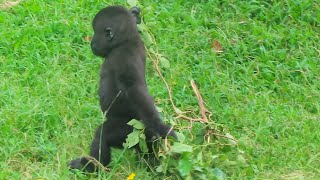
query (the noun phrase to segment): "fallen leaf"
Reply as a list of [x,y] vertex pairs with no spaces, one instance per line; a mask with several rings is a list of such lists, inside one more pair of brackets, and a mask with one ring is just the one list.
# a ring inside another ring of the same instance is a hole
[[222,50],[222,46],[220,42],[218,40],[214,40],[213,45],[212,43],[212,47],[216,53],[222,53],[223,51]]
[[171,68],[170,67],[170,63],[166,58],[162,57],[160,57],[159,60],[161,66],[167,69]]
[[3,9],[8,9],[19,4],[21,1],[12,1],[14,2],[9,1],[5,1],[1,3],[0,8]]
[[91,40],[91,37],[88,35],[85,36],[85,41],[88,42],[92,41]]

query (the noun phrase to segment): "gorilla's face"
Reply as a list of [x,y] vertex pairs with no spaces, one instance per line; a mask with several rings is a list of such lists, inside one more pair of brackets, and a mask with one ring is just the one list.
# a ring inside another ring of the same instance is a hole
[[136,31],[136,24],[139,20],[139,15],[136,8],[129,11],[122,7],[118,7],[110,6],[103,9],[98,12],[94,19],[92,24],[94,33],[91,43],[91,48],[94,54],[102,57],[106,57],[114,47],[119,45],[123,43],[127,40],[133,37]]
[[94,27],[94,34],[91,43],[91,48],[93,53],[98,56],[105,57],[111,49],[112,46],[113,32],[112,28],[105,26],[107,25],[101,24],[99,24]]

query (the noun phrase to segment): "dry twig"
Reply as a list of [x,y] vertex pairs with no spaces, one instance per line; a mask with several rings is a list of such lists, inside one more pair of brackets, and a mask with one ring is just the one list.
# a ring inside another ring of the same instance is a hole
[[[204,106],[203,100],[195,84],[191,82],[191,84],[194,84],[193,88],[198,98],[200,107],[202,112],[202,118],[192,118],[188,116],[184,115],[176,107],[173,100],[172,92],[170,87],[163,76],[160,69],[159,65],[159,58],[161,57],[159,53],[158,52],[158,47],[155,41],[154,40],[155,39],[152,33],[148,33],[151,35],[155,44],[155,48],[156,48],[154,55],[154,57],[148,50],[148,57],[152,60],[153,64],[154,67],[157,73],[165,85],[168,92],[169,98],[169,100],[175,112],[178,116],[175,119],[180,118],[188,120],[191,122],[202,122],[206,123],[208,122],[208,118],[206,117],[205,113],[210,113],[209,117],[210,119],[211,114]],[[204,117],[203,115],[204,113]]]
[[201,110],[201,113],[203,122],[208,123],[208,119],[206,115],[206,113],[209,113],[209,118],[211,117],[212,113],[205,108],[204,103],[204,102],[200,93],[194,81],[192,79],[191,81],[191,85],[198,99],[199,106]]
[[92,163],[97,167],[98,167],[107,172],[108,172],[112,171],[110,169],[106,167],[93,157],[89,156],[84,156],[82,157],[88,160],[88,161]]
[[[184,115],[187,112],[181,112],[174,104],[172,92],[170,87],[166,81],[162,73],[161,72],[159,65],[159,59],[161,55],[158,50],[158,46],[156,43],[155,38],[151,32],[147,29],[146,29],[150,35],[154,44],[155,51],[152,51],[152,55],[149,50],[147,53],[148,57],[152,60],[154,68],[164,84],[165,84],[166,88],[168,92],[169,100],[173,108],[173,109],[177,115],[176,119],[181,118],[190,121],[191,125],[189,126],[192,127],[192,123],[195,122],[209,123],[211,119],[212,113],[205,107],[205,103],[194,81],[192,79],[191,82],[190,82],[194,92],[195,92],[197,98],[201,113],[201,118],[194,118]],[[207,127],[207,131],[208,131],[206,135],[209,136],[212,134],[216,136],[228,139],[233,141],[237,144],[237,140],[229,137],[222,134],[217,133],[213,133],[211,128]],[[208,141],[210,141],[210,138],[208,138]]]

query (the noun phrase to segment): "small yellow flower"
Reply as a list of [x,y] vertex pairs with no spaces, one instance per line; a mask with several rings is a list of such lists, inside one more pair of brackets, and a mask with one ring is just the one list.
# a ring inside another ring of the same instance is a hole
[[134,177],[137,175],[135,173],[131,173],[127,178],[127,180],[134,180]]

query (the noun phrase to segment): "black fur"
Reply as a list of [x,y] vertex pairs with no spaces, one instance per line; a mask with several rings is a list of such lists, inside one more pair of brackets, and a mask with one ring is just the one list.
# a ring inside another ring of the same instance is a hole
[[[132,132],[133,128],[126,124],[132,119],[137,119],[142,121],[146,128],[146,133],[147,141],[152,141],[152,137],[165,137],[168,135],[176,138],[175,132],[167,125],[162,122],[156,109],[153,100],[148,91],[145,76],[146,50],[137,29],[136,23],[140,23],[139,9],[135,7],[129,11],[125,8],[121,6],[110,6],[98,12],[93,21],[94,35],[92,39],[91,46],[93,53],[98,56],[106,58],[101,68],[99,92],[101,109],[105,114],[107,119],[97,130],[91,145],[90,156],[96,159],[102,164],[106,166],[110,163],[111,147],[121,148],[128,134]],[[69,165],[73,169],[83,169],[89,172],[95,171],[96,167],[85,158],[80,158],[71,161]]]

